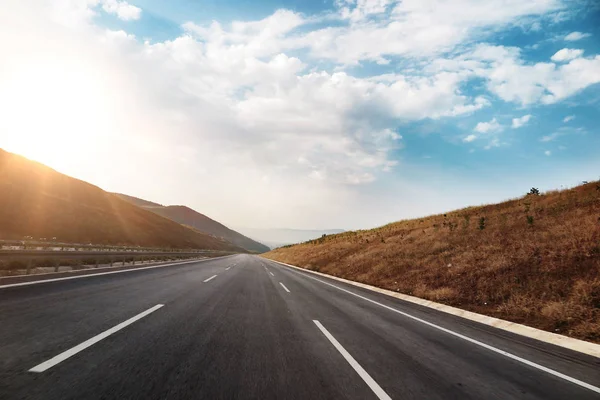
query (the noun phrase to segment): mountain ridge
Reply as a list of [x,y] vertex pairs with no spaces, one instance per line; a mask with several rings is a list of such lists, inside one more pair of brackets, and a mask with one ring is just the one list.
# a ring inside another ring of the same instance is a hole
[[43,164],[13,153],[0,149],[0,234],[0,238],[21,240],[25,236],[53,238],[65,242],[139,246],[150,247],[208,249],[244,252],[246,251],[225,241],[186,228],[170,220],[136,206],[90,183],[62,174]]
[[262,253],[270,250],[269,247],[248,237],[201,213],[185,205],[173,205],[165,206],[132,196],[119,193],[113,193],[117,196],[137,206],[180,224],[191,227],[198,231],[217,237],[223,238],[235,245],[253,252]]

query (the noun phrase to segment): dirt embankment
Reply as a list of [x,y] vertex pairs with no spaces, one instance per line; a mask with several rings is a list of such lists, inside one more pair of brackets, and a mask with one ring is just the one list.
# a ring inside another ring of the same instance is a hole
[[468,208],[425,218],[395,222],[373,230],[348,232],[274,250],[264,255],[269,258],[330,274],[524,324],[549,331],[600,343],[600,182],[593,182],[568,190],[529,195],[499,204]]

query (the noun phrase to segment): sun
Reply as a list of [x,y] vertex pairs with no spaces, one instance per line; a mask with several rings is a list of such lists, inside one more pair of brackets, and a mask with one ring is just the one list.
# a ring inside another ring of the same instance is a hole
[[108,131],[107,106],[110,100],[103,86],[101,77],[93,69],[80,62],[49,61],[47,59],[40,63],[30,59],[28,63],[15,66],[7,71],[0,80],[0,107],[2,114],[0,121],[0,148],[20,154],[58,169],[68,165],[66,161],[78,154],[93,150],[94,143],[102,138],[103,132]]

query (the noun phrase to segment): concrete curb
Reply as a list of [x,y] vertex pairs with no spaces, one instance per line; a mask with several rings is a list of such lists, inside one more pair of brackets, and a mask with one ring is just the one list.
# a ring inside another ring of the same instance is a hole
[[264,257],[265,259],[302,271],[321,276],[390,296],[398,299],[430,308],[500,329],[572,350],[600,358],[600,345],[541,330],[520,324],[472,312],[460,309],[420,298],[399,293],[369,285],[322,273],[310,270],[274,260]]

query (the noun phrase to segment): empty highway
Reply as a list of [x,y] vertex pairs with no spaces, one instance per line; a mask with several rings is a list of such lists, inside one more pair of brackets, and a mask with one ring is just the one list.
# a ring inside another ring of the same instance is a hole
[[237,255],[204,261],[30,285],[0,287],[0,399],[573,399],[600,399],[600,359],[547,344],[295,269],[253,255]]

